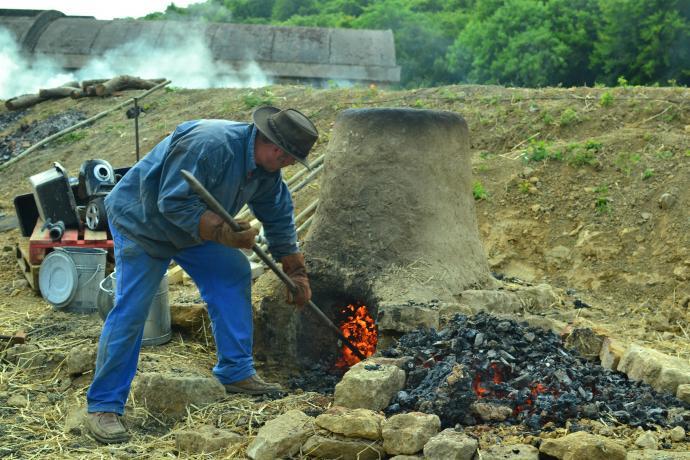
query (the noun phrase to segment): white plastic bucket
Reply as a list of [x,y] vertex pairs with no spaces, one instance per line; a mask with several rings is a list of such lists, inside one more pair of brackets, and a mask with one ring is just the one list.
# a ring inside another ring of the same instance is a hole
[[97,306],[96,302],[99,290],[100,283],[104,279],[107,254],[107,250],[95,248],[63,247],[55,249],[65,251],[70,257],[74,263],[77,271],[78,276],[76,289],[73,300],[63,309],[66,311],[78,313],[93,313],[97,310]]
[[[166,273],[161,281],[159,288],[154,297],[151,304],[148,316],[145,323],[142,346],[149,346],[160,345],[168,342],[171,338],[171,317],[168,294],[168,278]],[[103,321],[112,309],[114,304],[116,285],[116,276],[115,271],[100,282],[100,287],[98,297],[98,312]]]

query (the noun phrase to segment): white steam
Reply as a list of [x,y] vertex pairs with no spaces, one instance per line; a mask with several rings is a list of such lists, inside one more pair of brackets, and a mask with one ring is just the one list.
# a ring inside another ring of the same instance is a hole
[[41,88],[49,88],[74,80],[82,81],[87,79],[108,78],[124,74],[137,76],[143,78],[166,78],[172,81],[172,86],[187,88],[245,87],[259,87],[269,85],[271,81],[256,63],[252,62],[242,69],[236,69],[229,65],[215,61],[208,46],[196,31],[188,37],[170,37],[161,44],[154,45],[143,40],[127,43],[108,51],[101,57],[90,60],[84,67],[74,72],[66,72],[57,60],[41,55],[28,58],[23,55],[19,46],[7,30],[0,28],[0,99],[6,99],[23,94],[36,92]]

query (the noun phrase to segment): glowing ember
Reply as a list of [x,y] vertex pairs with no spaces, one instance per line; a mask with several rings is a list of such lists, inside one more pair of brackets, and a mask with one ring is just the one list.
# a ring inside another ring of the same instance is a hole
[[[505,378],[503,368],[497,363],[491,363],[486,371],[478,372],[475,375],[472,382],[472,388],[478,399],[489,398],[501,399],[507,397],[515,399],[515,395],[508,395],[503,389],[495,388],[495,386],[503,382]],[[540,383],[534,383],[529,386],[529,393],[523,400],[523,404],[516,405],[514,411],[514,415],[533,406],[539,395],[547,392],[557,396],[557,392],[551,391],[544,385]]]
[[[482,386],[483,379],[481,373],[476,373],[473,382],[472,387],[478,398],[483,398],[487,396],[492,391]],[[503,380],[503,375],[501,369],[497,363],[491,363],[487,372],[489,379],[495,384],[500,384]]]
[[[378,331],[374,320],[368,311],[366,306],[362,305],[356,306],[351,304],[339,311],[345,319],[339,327],[344,336],[350,340],[365,357],[370,357],[375,352],[378,338]],[[341,354],[336,363],[336,367],[341,368],[350,367],[361,360],[348,348],[343,345]]]

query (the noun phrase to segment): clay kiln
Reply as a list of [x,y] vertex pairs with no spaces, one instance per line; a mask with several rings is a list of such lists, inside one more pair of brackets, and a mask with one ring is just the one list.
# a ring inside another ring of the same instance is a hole
[[[389,108],[347,110],[338,115],[327,150],[318,208],[303,248],[310,273],[314,302],[336,322],[339,309],[350,304],[365,304],[375,318],[384,305],[409,305],[434,301],[452,301],[464,289],[486,287],[492,280],[479,236],[472,193],[471,169],[468,128],[463,118],[456,113],[426,110]],[[272,274],[258,280],[257,290],[268,293],[258,307],[255,338],[257,355],[272,362],[310,365],[320,360],[333,361],[340,351],[334,338],[307,312],[297,312],[284,302],[284,288]]]

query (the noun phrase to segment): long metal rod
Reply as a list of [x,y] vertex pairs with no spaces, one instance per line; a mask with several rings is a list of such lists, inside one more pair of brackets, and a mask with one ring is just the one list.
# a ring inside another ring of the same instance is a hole
[[[240,227],[234,219],[191,173],[185,170],[181,170],[181,173],[190,186],[202,199],[209,207],[209,209],[219,215],[235,231],[241,231]],[[346,346],[359,358],[362,360],[367,359],[354,344],[352,344],[323,312],[323,311],[310,300],[307,304],[312,311],[343,343]],[[287,286],[293,294],[298,290],[294,283],[263,250],[258,244],[253,244],[252,249],[259,257]]]

